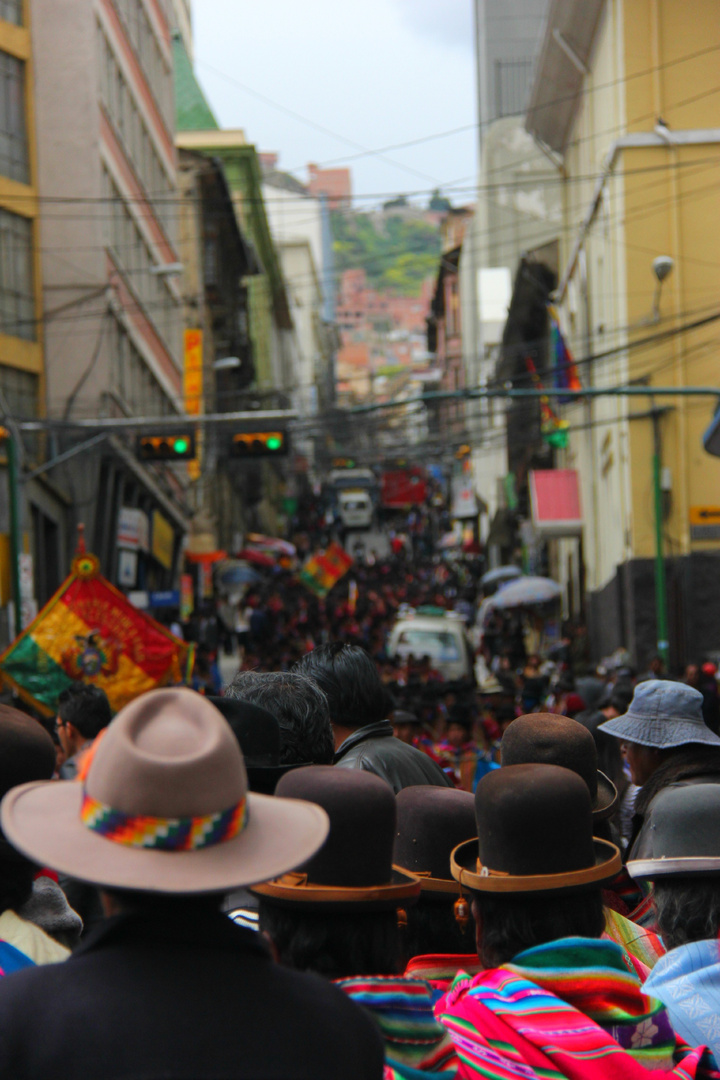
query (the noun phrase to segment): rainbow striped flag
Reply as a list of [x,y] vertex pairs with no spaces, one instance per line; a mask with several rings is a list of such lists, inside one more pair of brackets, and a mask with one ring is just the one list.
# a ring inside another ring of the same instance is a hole
[[133,607],[125,596],[100,574],[98,559],[80,548],[73,561],[70,575],[33,621],[0,656],[0,677],[26,701],[46,715],[55,714],[59,693],[77,681],[96,684],[106,692],[112,708],[115,712],[138,695],[154,688],[179,683],[189,678],[192,669],[193,649],[143,612]]

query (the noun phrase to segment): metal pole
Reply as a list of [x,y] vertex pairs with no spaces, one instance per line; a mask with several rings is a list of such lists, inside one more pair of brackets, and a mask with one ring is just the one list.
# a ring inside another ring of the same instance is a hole
[[663,541],[663,514],[661,480],[661,456],[660,415],[655,410],[652,415],[654,444],[652,459],[653,490],[654,496],[655,556],[655,593],[657,640],[657,652],[667,669],[669,649],[667,611],[666,580]]
[[14,604],[14,627],[16,636],[20,634],[22,630],[19,562],[20,548],[20,525],[18,499],[18,485],[17,452],[13,435],[8,432],[6,440],[7,452],[9,509],[11,573]]

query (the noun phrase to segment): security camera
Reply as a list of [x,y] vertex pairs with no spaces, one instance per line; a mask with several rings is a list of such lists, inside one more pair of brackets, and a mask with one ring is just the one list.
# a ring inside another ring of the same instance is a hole
[[674,268],[674,261],[672,257],[668,256],[658,256],[653,261],[653,271],[659,283],[661,283],[667,278]]

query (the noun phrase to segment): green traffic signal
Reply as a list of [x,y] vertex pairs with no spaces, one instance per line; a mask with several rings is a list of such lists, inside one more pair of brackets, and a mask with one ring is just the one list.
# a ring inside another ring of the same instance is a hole
[[180,435],[164,435],[158,434],[139,436],[137,447],[138,459],[146,461],[186,461],[194,459],[196,455],[195,436],[189,433]]
[[268,450],[275,451],[280,449],[282,445],[282,438],[277,436],[269,436],[266,443]]

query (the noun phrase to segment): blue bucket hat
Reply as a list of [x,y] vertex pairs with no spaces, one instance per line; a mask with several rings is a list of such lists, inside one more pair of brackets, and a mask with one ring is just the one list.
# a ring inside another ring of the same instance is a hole
[[720,746],[720,737],[714,734],[705,723],[702,712],[703,696],[699,691],[685,684],[664,680],[648,680],[638,684],[626,713],[598,725],[598,730],[629,742],[659,749],[677,747],[692,744],[706,744]]

